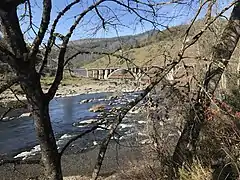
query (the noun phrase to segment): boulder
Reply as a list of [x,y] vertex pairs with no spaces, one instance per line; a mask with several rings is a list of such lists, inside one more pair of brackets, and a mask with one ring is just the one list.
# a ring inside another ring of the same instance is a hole
[[91,112],[102,112],[106,110],[106,105],[104,104],[98,104],[93,106],[88,110]]

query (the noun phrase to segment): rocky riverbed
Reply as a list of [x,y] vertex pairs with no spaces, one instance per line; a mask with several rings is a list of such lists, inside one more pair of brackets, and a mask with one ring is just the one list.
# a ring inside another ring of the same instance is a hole
[[[119,169],[119,165],[122,165],[128,161],[123,162],[123,160],[136,160],[141,158],[141,146],[146,143],[146,135],[143,131],[146,123],[145,116],[141,116],[138,110],[133,110],[127,117],[119,127],[119,134],[111,140],[110,147],[107,154],[106,160],[104,160],[102,175],[105,176],[115,173]],[[74,104],[74,107],[86,106],[87,111],[95,106],[92,106],[100,102],[105,104],[103,109],[115,106],[123,105],[131,100],[131,98],[121,98],[124,92],[140,90],[141,87],[136,87],[133,83],[125,84],[122,82],[97,81],[92,84],[84,84],[61,86],[57,94],[57,99],[53,101],[52,109],[49,110],[53,112],[56,111],[56,115],[61,115],[61,112],[55,108],[57,103],[61,105],[62,100],[69,107],[68,101],[63,99],[73,99],[75,94],[82,94],[94,96],[96,92],[110,92],[112,93],[103,99],[100,95],[98,98],[94,97],[89,99],[83,99],[81,98],[70,102]],[[103,129],[98,129],[98,130],[73,143],[66,152],[63,157],[63,171],[65,176],[73,176],[81,174],[88,175],[92,172],[99,146],[103,137],[107,134]],[[22,165],[18,166],[18,171],[12,172],[11,165],[8,165],[0,167],[0,173],[1,177],[8,177],[5,179],[25,179],[32,176],[39,175],[39,166]],[[71,111],[68,107],[66,112],[64,109],[63,118],[68,118],[64,115],[74,112],[76,115],[71,115],[72,119],[71,122],[74,128],[81,128],[86,129],[86,126],[91,126],[92,123],[96,122],[96,118],[83,117],[77,121],[74,118],[77,114],[78,110],[74,108]],[[39,158],[39,147],[37,144],[36,146],[15,154],[15,158]],[[73,131],[69,131],[69,133],[65,133],[58,137],[58,146],[60,147],[70,138],[76,135]],[[24,120],[21,118],[29,117],[29,112],[23,112],[22,114],[18,114],[18,118]],[[60,124],[65,121],[59,120],[53,122],[55,128],[60,128]],[[17,97],[15,97],[6,95],[2,102],[6,102]],[[116,155],[122,163],[116,162]],[[17,98],[24,100],[24,96],[20,96]],[[132,115],[138,113],[137,117]],[[65,96],[69,96],[71,97],[61,98]],[[95,114],[100,112],[91,112]],[[35,132],[32,129],[31,132]],[[29,133],[28,136],[32,136]],[[55,117],[54,113],[52,116]]]
[[[116,135],[111,140],[103,165],[100,175],[103,179],[107,178],[114,179],[120,179],[118,178],[114,178],[118,171],[134,162],[141,161],[142,155],[142,148],[146,145],[147,141],[146,142],[147,136],[145,130],[146,121],[145,120],[145,116],[138,108],[130,112],[120,125]],[[97,157],[102,138],[106,136],[106,131],[102,129],[98,129],[92,133],[87,134],[87,135],[71,144],[62,158],[62,164],[64,176],[69,177],[65,179],[90,179],[90,176],[96,162]],[[13,171],[13,166],[9,164],[0,167],[0,173],[1,177],[8,177],[5,179],[15,179],[22,180],[31,177],[41,176],[41,166],[37,165],[16,165],[16,171]],[[21,152],[15,155],[15,158],[30,159],[40,158],[39,151],[39,147],[38,145],[29,150]],[[58,140],[58,146],[61,147],[68,140],[75,136],[78,133],[68,133],[61,136]],[[75,126],[86,129],[86,127],[91,127],[97,120],[89,119],[90,120],[79,121]]]
[[[144,85],[140,84],[136,82],[129,82],[118,80],[115,81],[111,80],[102,80],[82,79],[76,80],[76,79],[71,83],[62,83],[59,87],[55,96],[57,97],[72,96],[82,94],[96,93],[103,92],[113,92],[117,94],[124,92],[127,92],[138,91],[144,88]],[[7,90],[0,94],[0,103],[3,104],[7,103],[10,101],[25,100],[26,98],[24,94],[18,92],[22,92],[18,88],[13,94],[12,90]],[[45,84],[41,85],[43,86],[43,91],[46,92],[50,86],[50,85],[45,83]]]

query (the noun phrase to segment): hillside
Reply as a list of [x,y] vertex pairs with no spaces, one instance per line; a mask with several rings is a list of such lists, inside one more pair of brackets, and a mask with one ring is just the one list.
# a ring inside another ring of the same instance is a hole
[[[94,38],[84,39],[72,41],[69,44],[66,55],[69,57],[79,51],[96,52],[101,52],[110,53],[115,52],[119,50],[126,52],[130,49],[137,49],[143,47],[162,41],[172,41],[172,38],[179,39],[183,33],[185,28],[188,26],[183,25],[182,26],[178,26],[170,28],[170,30],[158,31],[160,30],[152,30],[142,33],[135,35],[124,36],[109,38]],[[70,67],[75,68],[83,67],[87,65],[88,66],[92,66],[96,60],[101,59],[105,55],[87,54],[80,54],[71,61]],[[56,63],[55,59],[57,58],[58,51],[57,49],[53,49],[51,54],[52,60],[49,65],[52,67],[56,67]],[[96,65],[93,66],[96,67]]]
[[[132,61],[127,63],[125,60],[112,56],[108,56],[91,53],[89,54],[80,54],[73,59],[69,64],[69,67],[74,68],[78,68],[83,67],[90,68],[121,67],[134,66],[158,65],[163,65],[165,61],[170,61],[174,58],[181,47],[182,38],[188,26],[186,25],[180,25],[162,31],[154,30],[147,31],[141,34],[108,38],[95,38],[76,40],[70,42],[67,50],[66,57],[70,57],[78,51],[113,53],[114,51],[117,55],[121,55]],[[217,38],[216,36],[221,32],[221,28],[225,22],[224,20],[220,20],[213,24],[210,30],[203,36],[199,42],[188,50],[186,54],[188,56],[194,56],[198,58],[204,58],[208,57],[211,50],[209,47],[212,47]],[[56,68],[57,62],[58,49],[54,48],[51,53],[51,58],[48,65],[52,68]],[[195,24],[193,28],[189,33],[190,37],[203,26],[203,21],[199,19]],[[187,59],[187,61],[192,61],[192,57],[191,59]],[[5,67],[1,66],[3,70]]]
[[[186,25],[179,26],[173,27],[168,30],[165,30],[156,34],[149,39],[148,43],[144,44],[144,42],[141,46],[129,49],[122,50],[117,52],[116,55],[121,55],[128,58],[130,62],[123,59],[112,56],[104,56],[98,59],[93,62],[84,65],[85,68],[98,68],[115,67],[140,66],[144,66],[155,65],[162,66],[167,63],[168,63],[176,57],[178,52],[181,48],[184,35],[188,26]],[[223,27],[226,22],[224,20],[220,19],[213,24],[200,39],[200,40],[186,51],[185,56],[184,62],[188,64],[197,64],[206,63],[206,61],[210,60],[210,55],[212,46],[214,45],[218,37],[221,32]],[[189,37],[193,36],[197,32],[204,26],[203,20],[198,20],[194,25],[192,29],[189,33]],[[237,61],[238,57],[237,50],[233,57]]]
[[[125,36],[109,38],[96,38],[84,39],[72,41],[69,44],[66,55],[69,57],[79,51],[98,52],[114,52],[120,49],[129,49],[134,48],[140,46],[142,46],[142,44],[150,43],[153,36],[154,37],[161,32],[157,30],[152,30],[140,34],[134,35]],[[101,55],[87,54],[80,54],[71,61],[71,65],[73,68],[77,68],[81,67],[86,64],[93,62],[97,59],[98,59],[102,57]],[[55,48],[51,54],[52,60],[49,64],[53,67],[56,66],[56,61],[53,60],[57,58],[57,54],[58,50],[56,49]]]

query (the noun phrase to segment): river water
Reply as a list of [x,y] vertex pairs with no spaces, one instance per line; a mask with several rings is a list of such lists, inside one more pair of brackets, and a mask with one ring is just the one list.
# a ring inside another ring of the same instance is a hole
[[[50,114],[53,127],[54,131],[56,135],[57,139],[62,139],[63,135],[67,133],[71,133],[75,132],[82,131],[82,129],[73,125],[78,122],[83,120],[96,118],[99,113],[90,112],[89,108],[96,104],[106,104],[109,108],[113,106],[121,106],[132,100],[138,93],[126,93],[117,99],[111,98],[112,93],[95,93],[93,94],[83,94],[75,96],[64,97],[54,98],[50,103]],[[11,120],[0,122],[0,156],[7,156],[16,154],[22,151],[32,147],[37,144],[36,136],[34,128],[34,122],[31,117],[21,115],[17,117],[11,118]],[[85,103],[79,103],[82,101],[87,99],[92,101]]]

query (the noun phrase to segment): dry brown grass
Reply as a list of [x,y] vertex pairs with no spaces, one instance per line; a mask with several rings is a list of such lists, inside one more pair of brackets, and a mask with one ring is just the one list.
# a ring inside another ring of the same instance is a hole
[[88,180],[91,178],[89,177],[88,177],[84,176],[86,177],[82,176],[70,176],[62,178],[65,180]]
[[[132,60],[132,62],[138,66],[144,66],[155,65],[162,66],[166,58],[169,60],[173,60],[177,55],[182,46],[183,35],[184,35],[187,26],[178,26],[172,28],[172,33],[165,31],[159,34],[159,36],[153,37],[156,40],[149,40],[149,42],[139,47],[128,50],[127,49],[122,52],[117,52],[116,55],[121,55],[128,58]],[[215,42],[217,38],[216,34],[220,33],[221,28],[224,23],[221,21],[216,21],[212,27],[211,31],[207,31],[200,39],[198,42],[191,47],[185,52],[185,56],[189,58],[183,59],[188,63],[196,63],[203,59],[208,59],[211,52],[211,47]],[[125,60],[120,59],[113,56],[107,57],[109,56],[105,56],[100,58],[93,62],[85,65],[84,67],[89,68],[94,68],[117,67],[127,67],[127,64]],[[203,20],[195,23],[191,31],[190,32],[189,37],[193,36],[197,32],[198,32],[200,28],[204,26]],[[129,63],[128,64],[133,66],[133,64]],[[177,31],[173,29],[180,29]]]
[[[67,176],[69,177],[64,177],[63,180],[89,180],[92,178],[89,176]],[[110,180],[110,179],[101,177],[98,177],[98,180]],[[115,179],[112,179],[112,176],[111,179],[111,180],[113,180]]]
[[212,180],[212,174],[213,170],[211,168],[207,167],[203,167],[201,163],[199,161],[195,161],[190,167],[181,168],[179,171],[180,173],[180,180]]
[[[143,66],[156,65],[162,64],[164,59],[164,55],[161,53],[164,52],[164,49],[168,49],[172,48],[171,51],[173,52],[172,55],[176,52],[177,52],[178,47],[180,47],[180,41],[176,45],[175,43],[174,47],[172,42],[168,42],[162,41],[160,42],[151,44],[140,48],[136,48],[123,52],[123,54],[117,53],[115,54],[121,55],[128,58],[132,60],[133,63],[139,66]],[[108,56],[105,56],[89,64],[85,65],[86,68],[93,68],[118,67],[122,67],[126,68],[128,66],[127,65],[126,61],[125,61],[113,56],[110,57],[110,61]],[[130,66],[133,66],[133,64],[129,63]]]

